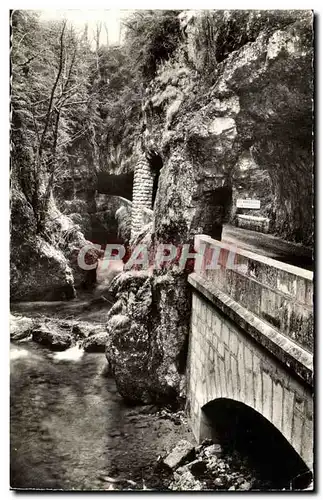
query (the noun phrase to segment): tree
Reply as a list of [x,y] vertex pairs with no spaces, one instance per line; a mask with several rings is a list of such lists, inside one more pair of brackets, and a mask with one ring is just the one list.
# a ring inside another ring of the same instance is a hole
[[180,24],[178,16],[181,11],[167,10],[148,10],[144,11],[136,11],[131,14],[127,20],[122,23],[126,26],[125,42],[127,49],[131,55],[135,69],[143,79],[146,82],[155,76],[158,64],[170,58],[180,43]]
[[131,159],[134,145],[140,137],[141,107],[145,84],[154,74],[159,63],[170,56],[177,46],[179,32],[178,11],[145,11],[137,12],[129,17],[125,45],[116,47],[100,44],[101,23],[97,23],[93,50],[88,40],[88,26],[79,37],[67,22],[48,22],[40,21],[38,14],[32,11],[14,11],[12,17],[12,120],[11,136],[12,144],[12,177],[20,186],[33,208],[39,232],[44,232],[48,215],[49,203],[53,189],[58,193],[60,183],[64,186],[64,180],[72,176],[74,167],[85,162],[94,175],[100,170],[113,172],[126,159]]
[[12,49],[12,118],[13,168],[24,192],[33,207],[39,232],[43,231],[58,162],[62,166],[70,144],[86,133],[88,126],[86,121],[80,130],[75,115],[84,113],[89,100],[87,85],[87,61],[84,57],[84,39],[78,39],[72,27],[63,22],[40,23],[37,14],[26,11],[14,11],[12,21],[13,28]]

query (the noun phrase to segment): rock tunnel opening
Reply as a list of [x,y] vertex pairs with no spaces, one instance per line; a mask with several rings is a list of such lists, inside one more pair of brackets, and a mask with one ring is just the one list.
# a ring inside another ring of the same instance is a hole
[[162,158],[159,154],[159,153],[154,150],[150,149],[147,153],[146,155],[149,162],[149,165],[154,175],[153,187],[152,198],[152,209],[154,206],[155,200],[157,192],[160,173],[160,169],[161,170],[163,166],[163,162]]
[[264,488],[294,490],[307,488],[312,480],[312,473],[299,455],[280,432],[265,418],[259,413],[247,405],[230,399],[221,398],[208,403],[202,408],[201,429],[201,439],[209,438],[214,442],[220,444],[225,454],[238,457],[239,461],[246,464],[253,470],[258,481]]
[[222,235],[223,225],[228,219],[232,203],[232,188],[229,186],[225,186],[212,189],[203,192],[199,192],[196,201],[197,206],[196,223],[198,230],[197,232],[201,233],[201,227],[203,233],[210,236],[214,239],[221,241]]

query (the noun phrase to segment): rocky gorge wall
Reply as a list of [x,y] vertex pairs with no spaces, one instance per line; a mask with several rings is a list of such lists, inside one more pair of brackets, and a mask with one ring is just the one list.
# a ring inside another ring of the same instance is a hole
[[[132,242],[145,241],[154,247],[160,243],[193,244],[194,234],[207,234],[220,241],[223,223],[231,217],[232,200],[241,183],[240,167],[243,157],[251,157],[259,180],[255,187],[262,185],[262,196],[271,207],[273,230],[282,237],[310,245],[313,237],[312,188],[312,116],[313,14],[308,11],[187,11],[179,14],[182,36],[182,42],[176,53],[159,67],[156,77],[147,86],[143,103],[142,155],[154,151],[162,160],[152,222],[144,234],[132,238]],[[175,269],[155,270],[151,276],[139,276],[125,273],[123,280],[116,280],[112,288],[118,302],[109,314],[108,327],[112,340],[106,352],[113,369],[120,392],[131,399],[146,401],[172,395],[175,400],[184,395],[183,387],[191,301],[186,272]]]
[[[10,256],[10,295],[11,301],[26,300],[67,300],[75,297],[77,290],[89,281],[89,273],[78,265],[78,255],[80,250],[91,243],[84,236],[80,226],[76,224],[67,216],[60,212],[53,197],[51,197],[45,231],[41,235],[37,231],[35,215],[31,205],[17,183],[13,181],[11,188]],[[100,256],[100,252],[92,246],[85,259],[86,264],[94,264]]]
[[[168,174],[180,184],[184,175],[196,177],[187,204],[193,206],[195,197],[201,198],[200,192],[210,193],[225,186],[236,189],[239,185],[239,160],[248,154],[270,180],[266,190],[273,200],[272,208],[273,230],[282,237],[310,245],[313,237],[312,175],[313,171],[312,140],[313,44],[312,13],[308,11],[246,11],[242,14],[235,11],[190,11],[180,14],[185,43],[174,60],[167,61],[147,91],[145,120],[147,125],[147,142],[160,151],[166,166],[159,193],[163,198],[165,172],[180,161],[180,168]],[[202,71],[209,68],[210,82],[201,80]],[[205,59],[212,57],[213,61],[206,64]],[[203,33],[209,44],[203,43]],[[220,47],[224,54],[218,54]]]
[[127,212],[129,203],[120,197],[106,195],[98,193],[98,182],[96,169],[91,158],[84,158],[84,162],[70,163],[68,169],[58,169],[48,211],[44,234],[38,234],[36,220],[32,205],[24,191],[21,181],[14,168],[12,172],[11,185],[11,241],[10,245],[11,257],[10,261],[11,277],[11,300],[63,300],[75,297],[78,289],[91,287],[95,282],[95,270],[89,271],[80,268],[77,260],[80,250],[91,243],[101,246],[102,252],[93,247],[85,257],[86,264],[94,264],[103,253],[106,244],[121,243],[130,239],[130,223],[124,228],[118,224],[116,213],[120,208]]
[[76,164],[71,164],[69,169],[64,172],[64,176],[59,176],[56,180],[54,194],[59,210],[81,228],[85,238],[96,244],[117,243],[123,241],[118,236],[118,224],[115,214],[118,209],[126,205],[126,201],[117,196],[106,195],[99,192],[99,183],[100,179],[97,170],[91,161],[85,158],[83,162],[79,162]]

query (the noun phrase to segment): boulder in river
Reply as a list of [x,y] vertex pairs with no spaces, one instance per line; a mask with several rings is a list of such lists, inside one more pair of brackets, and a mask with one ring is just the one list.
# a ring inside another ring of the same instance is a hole
[[52,349],[56,351],[62,351],[68,348],[72,345],[72,338],[70,334],[65,331],[60,330],[52,324],[42,326],[33,330],[32,336],[33,340]]
[[22,316],[17,316],[10,314],[10,336],[11,340],[16,341],[22,340],[31,335],[34,324],[34,319]]
[[88,352],[105,352],[107,341],[108,343],[108,333],[106,332],[101,332],[99,333],[94,333],[84,340],[83,345],[84,350]]

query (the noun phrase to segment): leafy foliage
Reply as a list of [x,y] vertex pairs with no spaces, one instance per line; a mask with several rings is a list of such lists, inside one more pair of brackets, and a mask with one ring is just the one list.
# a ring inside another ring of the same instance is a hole
[[12,18],[12,27],[13,31],[11,60],[12,64],[12,160],[13,178],[19,183],[27,198],[33,207],[39,231],[43,226],[58,164],[61,166],[67,163],[70,144],[87,133],[89,125],[85,119],[89,97],[87,88],[86,73],[87,59],[84,55],[84,41],[77,37],[72,27],[65,22],[40,23],[37,14],[29,11],[14,11]]
[[178,16],[180,11],[168,10],[148,10],[146,11],[137,11],[131,15],[125,23],[127,28],[126,37],[126,44],[134,62],[134,68],[145,81],[152,79],[155,76],[158,64],[170,58],[180,43],[180,26]]
[[121,157],[126,158],[131,156],[133,146],[139,133],[138,128],[141,109],[142,91],[140,83],[134,74],[128,54],[124,47],[105,47],[100,47],[98,61],[98,74],[92,84],[90,92],[94,95],[99,119],[96,125],[98,141],[100,170],[114,171],[123,162]]
[[294,11],[243,10],[205,10],[200,17],[199,23],[196,24],[196,30],[194,38],[196,45],[196,50],[200,53],[202,60],[202,64],[199,70],[207,76],[210,75],[216,77],[216,69],[219,63],[223,62],[230,54],[248,43],[256,40],[260,32],[269,36],[273,31],[284,28],[291,23],[295,22],[295,15],[301,17],[303,13]]

